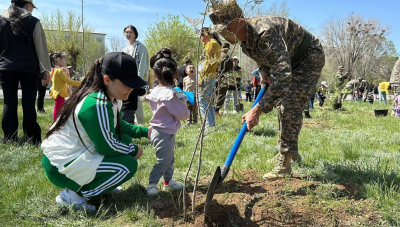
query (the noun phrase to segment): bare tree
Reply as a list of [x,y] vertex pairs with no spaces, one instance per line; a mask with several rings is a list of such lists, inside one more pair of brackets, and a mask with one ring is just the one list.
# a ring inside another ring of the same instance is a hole
[[114,52],[121,51],[125,48],[127,42],[128,41],[120,36],[112,35],[114,36],[110,36],[109,41],[110,39],[110,50]]
[[325,44],[325,48],[328,54],[328,58],[332,58],[337,64],[345,66],[349,72],[353,72],[357,64],[361,58],[375,49],[381,44],[384,36],[388,29],[382,27],[379,20],[368,18],[364,18],[354,13],[349,16],[344,18],[334,18],[327,22],[323,29],[323,37]]
[[[104,49],[101,43],[91,37],[94,29],[87,25],[82,25],[83,22],[80,16],[77,16],[74,11],[68,11],[65,15],[61,10],[57,9],[56,11],[50,14],[43,14],[41,21],[46,35],[49,52],[61,51],[66,52],[70,65],[76,70],[78,67],[84,73],[83,69],[88,65],[85,64],[91,65],[94,59],[104,55]],[[85,45],[85,52],[83,52],[83,45]]]

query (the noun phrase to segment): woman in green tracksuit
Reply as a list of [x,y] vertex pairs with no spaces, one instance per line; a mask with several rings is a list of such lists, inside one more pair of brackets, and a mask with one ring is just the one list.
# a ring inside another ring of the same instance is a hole
[[132,90],[141,87],[146,84],[138,75],[134,57],[120,52],[108,53],[108,54],[97,60],[83,81],[81,86],[66,102],[60,111],[60,117],[55,121],[42,144],[43,156],[42,164],[46,175],[53,184],[64,189],[56,198],[57,203],[67,206],[72,205],[76,208],[82,208],[88,211],[95,211],[96,207],[87,203],[88,198],[118,190],[118,186],[132,178],[137,169],[137,160],[143,152],[142,148],[132,143],[132,138],[148,137],[152,127],[147,128],[133,125],[122,120],[119,113],[122,104],[122,100],[126,100]]

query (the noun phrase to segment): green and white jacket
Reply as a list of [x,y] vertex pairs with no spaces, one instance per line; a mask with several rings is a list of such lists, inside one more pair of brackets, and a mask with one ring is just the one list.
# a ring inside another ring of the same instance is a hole
[[[94,178],[98,167],[102,161],[104,156],[111,156],[124,155],[135,156],[138,151],[138,146],[131,143],[133,138],[147,137],[148,132],[148,128],[132,125],[120,119],[121,136],[121,140],[116,132],[117,122],[117,111],[121,109],[122,102],[119,99],[116,104],[109,101],[103,91],[98,92],[94,92],[87,96],[77,105],[75,110],[66,123],[61,129],[51,135],[42,142],[41,146],[43,153],[53,166],[61,173],[81,186],[90,183]],[[82,141],[79,138],[77,131],[78,129]],[[75,118],[76,127],[75,129],[73,118]]]

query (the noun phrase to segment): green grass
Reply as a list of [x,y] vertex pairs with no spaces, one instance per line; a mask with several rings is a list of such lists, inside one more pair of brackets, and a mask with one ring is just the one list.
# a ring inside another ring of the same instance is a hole
[[[359,102],[344,102],[343,110],[329,110],[329,103],[323,108],[316,107],[311,113],[313,119],[304,121],[303,127],[299,140],[299,151],[303,157],[303,163],[293,165],[293,172],[308,174],[308,180],[320,180],[325,182],[314,191],[316,198],[322,198],[333,203],[338,202],[341,197],[331,184],[356,182],[362,187],[357,194],[358,198],[375,200],[374,210],[381,211],[388,225],[400,225],[399,189],[400,181],[399,150],[400,144],[399,119],[390,116],[376,119],[373,109],[391,108],[377,103],[371,104]],[[102,206],[96,214],[87,214],[81,211],[70,211],[57,205],[55,199],[61,189],[55,187],[46,179],[41,166],[42,153],[40,147],[25,144],[15,145],[0,145],[0,213],[0,225],[17,226],[163,226],[162,220],[154,214],[154,210],[148,205],[150,200],[146,195],[144,188],[147,184],[150,171],[156,160],[155,152],[150,142],[145,139],[135,141],[144,148],[144,154],[140,160],[137,174],[129,181],[123,185],[124,192],[117,196],[105,196],[95,201]],[[236,156],[228,177],[239,176],[241,170],[256,169],[267,173],[273,166],[264,164],[266,160],[272,158],[277,152],[278,123],[275,111],[262,115],[259,125],[251,132],[247,134]],[[217,126],[204,138],[202,166],[200,176],[212,175],[216,167],[222,165],[241,127],[240,114],[226,115],[217,121]],[[200,130],[198,126],[181,127],[177,135],[175,151],[175,179],[183,182]],[[53,100],[45,100],[46,114],[37,114],[44,137],[52,121]],[[181,198],[174,198],[170,193],[162,193],[157,199],[161,201],[172,201],[178,214],[183,210],[178,203]],[[197,156],[190,173],[189,191],[193,188],[197,165]],[[146,115],[146,122],[150,121],[151,115],[148,104],[144,104]],[[288,186],[284,193],[290,195],[292,189]],[[250,103],[245,103],[245,110],[250,110]],[[283,215],[284,210],[276,210]]]

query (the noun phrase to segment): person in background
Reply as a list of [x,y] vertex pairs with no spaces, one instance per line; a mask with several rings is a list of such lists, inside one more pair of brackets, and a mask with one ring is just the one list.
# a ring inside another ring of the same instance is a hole
[[149,137],[152,127],[147,128],[130,124],[121,119],[119,115],[123,100],[127,99],[132,89],[143,87],[146,83],[138,76],[135,61],[131,56],[121,52],[112,52],[95,61],[87,75],[82,82],[82,86],[78,88],[66,102],[52,126],[41,146],[43,152],[42,165],[48,180],[56,186],[63,189],[56,198],[57,203],[67,207],[71,206],[88,211],[96,211],[96,207],[88,203],[88,200],[97,196],[109,193],[118,193],[121,189],[120,185],[132,178],[138,167],[138,160],[144,151],[141,147],[132,143],[132,138]]
[[259,91],[260,93],[261,87],[259,70],[258,68],[252,72],[252,80],[254,91],[254,101],[258,95]]
[[[149,59],[147,47],[142,43],[137,40],[138,36],[138,32],[136,28],[132,25],[128,25],[128,26],[124,28],[124,34],[129,43],[122,51],[130,55],[135,59],[137,66],[139,76],[147,83],[149,83]],[[129,119],[136,119],[138,124],[142,125],[145,123],[142,102],[138,96],[137,98],[137,109],[135,112],[135,116],[130,116]],[[132,100],[133,96],[126,101],[130,102],[122,105],[128,105],[136,101]],[[132,111],[124,111],[124,115],[132,114]]]
[[153,167],[150,173],[148,186],[146,187],[147,195],[152,196],[157,195],[159,191],[157,185],[162,176],[163,178],[163,190],[178,191],[183,189],[183,185],[173,180],[174,168],[174,150],[176,133],[181,126],[180,121],[185,120],[189,118],[189,111],[186,105],[186,96],[181,94],[173,88],[174,81],[178,75],[176,61],[172,58],[172,54],[170,50],[166,48],[162,48],[150,58],[150,65],[154,72],[154,77],[156,77],[158,84],[146,98],[149,100],[150,107],[153,113],[150,124],[153,128],[150,137],[154,147],[156,150],[157,162]]
[[65,98],[69,97],[71,95],[71,91],[68,85],[75,86],[80,86],[82,81],[76,81],[69,78],[69,72],[66,68],[67,56],[65,53],[60,52],[50,53],[50,59],[53,69],[51,73],[52,83],[52,89],[50,93],[50,97],[52,97],[55,101],[53,116],[53,122],[57,118],[57,114],[65,102]]
[[33,9],[36,8],[32,0],[12,0],[10,6],[7,11],[3,11],[2,17],[0,17],[0,51],[1,55],[0,60],[0,75],[4,98],[2,121],[2,128],[4,137],[3,142],[18,142],[18,86],[21,85],[22,95],[23,122],[22,126],[26,143],[40,144],[41,140],[41,128],[37,121],[37,116],[35,104],[38,87],[38,82],[39,73],[45,73],[40,85],[45,86],[48,82],[50,78],[51,65],[48,56],[46,37],[40,21],[36,17],[32,16]]
[[317,97],[319,101],[319,105],[321,108],[324,104],[326,97],[327,99],[328,86],[326,81],[322,81],[317,91]]
[[215,126],[214,94],[215,87],[217,75],[217,69],[219,64],[221,53],[221,47],[222,43],[219,41],[217,34],[213,33],[209,27],[203,27],[201,30],[200,40],[201,39],[204,45],[204,57],[205,55],[203,66],[199,76],[198,82],[199,92],[198,90],[199,104],[200,111],[206,122],[206,128],[213,127]]
[[133,89],[129,95],[128,99],[124,101],[121,109],[121,118],[128,123],[135,124],[135,114],[137,110],[138,106],[138,98],[146,94],[146,89],[143,87],[138,87],[140,88]]
[[388,82],[381,82],[378,87],[379,95],[380,99],[379,97],[379,101],[381,104],[383,100],[384,101],[385,105],[387,105],[387,100],[386,96],[389,94],[389,90],[391,90],[391,84]]
[[[187,76],[183,80],[183,91],[187,91],[195,93],[196,85],[196,70],[193,64],[188,63],[186,67],[186,72]],[[188,121],[186,125],[197,124],[197,109],[196,98],[194,95],[194,105],[187,101],[187,106],[190,112],[189,120]]]
[[37,112],[41,113],[45,113],[44,106],[44,101],[46,90],[47,84],[43,85],[42,86],[42,81],[44,78],[44,73],[40,73],[39,76],[38,85],[37,108]]
[[370,89],[370,85],[368,81],[362,78],[360,79],[362,79],[358,89],[362,94],[362,98],[363,102],[367,102],[366,101],[368,97],[368,94]]
[[229,84],[225,99],[224,108],[224,112],[226,115],[229,111],[229,104],[231,99],[231,95],[233,98],[233,111],[231,111],[235,114],[239,112],[239,104],[238,100],[239,98],[239,94],[238,94],[241,81],[241,68],[242,67],[238,66],[239,61],[237,55],[232,58],[233,65],[233,69],[231,75],[230,73],[228,84]]
[[183,83],[184,77],[185,79],[187,75],[186,70],[186,69],[188,65],[192,65],[192,61],[189,59],[188,58],[185,62],[185,64],[178,69],[179,76],[178,77],[176,80],[178,84],[177,83],[177,87],[181,88],[183,91]]
[[228,51],[229,53],[230,44],[228,43],[224,43],[221,50],[221,61],[218,68],[218,80],[216,84],[216,98],[214,108],[215,106],[215,116],[220,116],[219,110],[220,110],[224,103],[226,95],[228,88],[228,81],[231,75],[231,72],[233,68],[233,63],[229,56]]
[[252,102],[252,85],[251,80],[248,80],[246,85],[245,85],[246,101],[251,102]]

